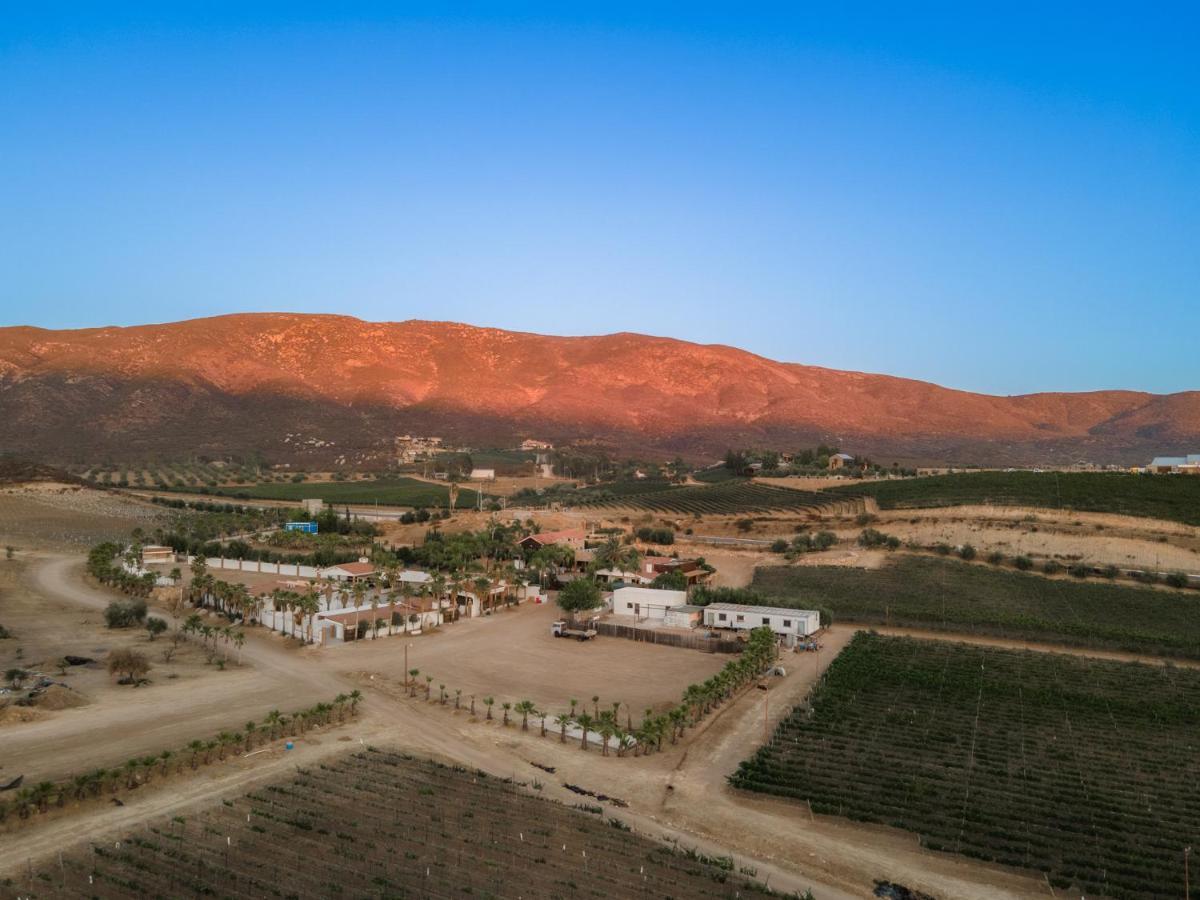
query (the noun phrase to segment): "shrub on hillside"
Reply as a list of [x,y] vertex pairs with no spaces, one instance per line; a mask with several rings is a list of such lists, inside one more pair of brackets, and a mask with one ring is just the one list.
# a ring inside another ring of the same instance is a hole
[[104,614],[107,626],[111,628],[129,628],[140,624],[146,619],[147,607],[145,600],[138,598],[128,600],[114,600],[106,608]]

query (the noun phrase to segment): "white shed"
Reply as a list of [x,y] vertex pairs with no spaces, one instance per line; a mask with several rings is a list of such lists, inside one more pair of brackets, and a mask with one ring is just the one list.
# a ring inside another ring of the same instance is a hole
[[761,627],[768,627],[783,639],[786,646],[794,646],[798,638],[807,637],[820,629],[820,615],[818,611],[721,603],[715,603],[704,607],[704,625],[709,628],[746,631]]
[[664,618],[664,625],[668,627],[687,628],[696,628],[702,620],[703,608],[698,606],[685,605],[670,608],[666,610]]
[[687,605],[687,591],[663,590],[640,587],[622,587],[613,592],[612,603],[612,610],[615,615],[633,616],[640,619],[664,620],[668,609]]

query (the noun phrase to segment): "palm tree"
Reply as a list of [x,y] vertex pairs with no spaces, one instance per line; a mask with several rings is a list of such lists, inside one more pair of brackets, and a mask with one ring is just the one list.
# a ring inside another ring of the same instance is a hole
[[362,694],[359,689],[355,689],[350,692],[349,697],[352,716],[356,713],[357,706],[362,698]]
[[484,703],[487,708],[486,720],[492,720],[492,707],[495,701],[493,697],[489,696],[483,698],[482,702]]
[[600,715],[598,706],[599,696],[597,695],[593,695],[592,700],[594,708],[593,713],[594,717],[598,719]]
[[547,711],[541,709],[533,710],[533,714],[538,716],[540,721],[540,735],[543,739],[546,735],[546,720],[548,716]]
[[488,577],[484,575],[480,575],[473,580],[472,585],[480,605],[481,612],[491,610],[491,597],[490,592],[492,588],[492,580]]
[[380,603],[379,594],[372,592],[369,602],[372,618],[372,623],[374,627],[373,631],[372,640],[377,639],[379,626],[379,621],[376,615]]
[[433,680],[432,676],[427,675],[425,676],[426,684],[426,695],[427,703],[431,698],[431,685]]
[[595,724],[593,718],[585,712],[580,714],[577,718],[577,722],[582,731],[581,745],[581,749],[586,751],[588,747],[588,741],[589,731]]
[[408,685],[409,689],[409,697],[415,696],[414,695],[415,686],[417,682],[416,680],[420,673],[418,668],[409,669],[410,680]]
[[460,709],[460,705],[462,689],[455,689],[455,709],[456,711]]
[[507,728],[509,721],[509,712],[512,707],[511,702],[502,702],[503,718],[503,726]]
[[605,718],[598,723],[597,731],[602,740],[602,756],[607,756],[609,740],[612,738],[616,731],[615,727],[609,719]]
[[572,713],[565,712],[555,717],[555,724],[559,726],[560,730],[560,742],[565,744],[566,736],[566,731],[569,725],[573,724],[574,718]]
[[536,713],[536,708],[534,703],[529,700],[521,700],[515,707],[516,711],[522,715],[522,723],[521,727],[523,731],[528,731],[528,718],[531,713]]

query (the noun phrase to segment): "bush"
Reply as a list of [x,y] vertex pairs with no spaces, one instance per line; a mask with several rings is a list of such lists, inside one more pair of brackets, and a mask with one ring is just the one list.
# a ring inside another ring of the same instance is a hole
[[942,542],[944,543],[939,543],[934,546],[934,551],[941,555],[946,556],[950,555],[952,552],[952,548],[949,544]]
[[1190,581],[1186,574],[1182,572],[1172,572],[1166,576],[1165,583],[1169,586],[1175,588],[1185,588],[1190,585]]
[[113,650],[109,655],[107,662],[107,669],[110,674],[119,674],[123,676],[121,682],[137,685],[151,668],[151,664],[143,654],[137,651],[128,649]]
[[673,531],[669,529],[655,529],[647,527],[641,527],[635,532],[637,539],[643,542],[665,545],[673,544],[675,539],[675,535]]
[[1004,555],[998,551],[994,551],[988,555],[987,560],[991,565],[1001,565],[1004,563],[1005,559]]
[[774,541],[770,548],[771,552],[778,554],[784,553],[789,549],[790,545],[788,541],[782,538]]
[[874,548],[884,546],[888,544],[889,535],[886,534],[873,528],[866,528],[860,534],[856,543],[865,548]]
[[1029,556],[1021,555],[1014,559],[1014,566],[1021,571],[1028,571],[1032,569],[1034,564],[1032,559]]
[[1053,560],[1047,560],[1043,567],[1043,572],[1048,575],[1052,575],[1059,574],[1063,568],[1061,564]]
[[1091,574],[1091,567],[1081,563],[1075,563],[1070,566],[1068,570],[1069,574],[1076,578],[1085,579]]
[[1111,580],[1116,578],[1120,575],[1118,568],[1113,565],[1107,565],[1102,571],[1103,578],[1104,577]]
[[104,611],[106,623],[109,628],[129,628],[140,624],[146,619],[147,607],[146,602],[139,598],[128,600],[113,600]]
[[969,561],[974,559],[977,555],[974,547],[970,544],[962,544],[958,550],[958,554],[961,559]]

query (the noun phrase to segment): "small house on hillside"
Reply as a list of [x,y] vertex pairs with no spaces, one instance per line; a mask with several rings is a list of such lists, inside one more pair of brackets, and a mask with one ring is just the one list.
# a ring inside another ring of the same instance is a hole
[[156,545],[148,545],[141,548],[141,564],[143,568],[149,565],[156,564],[169,564],[175,562],[175,552],[171,547]]
[[830,456],[828,465],[829,469],[840,469],[853,464],[854,458],[852,455],[844,453],[837,453]]
[[523,549],[536,550],[546,546],[555,545],[562,545],[577,550],[583,550],[586,536],[584,529],[573,529],[538,533],[529,535],[517,542]]
[[320,573],[321,577],[339,581],[355,582],[360,581],[371,581],[377,573],[376,566],[362,558],[358,562],[344,563],[324,568]]

